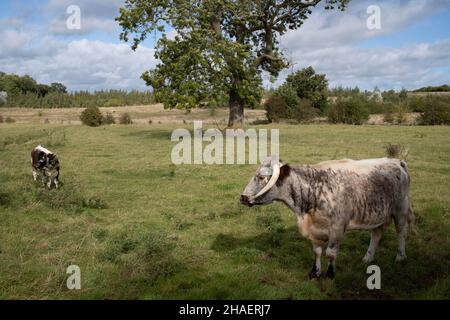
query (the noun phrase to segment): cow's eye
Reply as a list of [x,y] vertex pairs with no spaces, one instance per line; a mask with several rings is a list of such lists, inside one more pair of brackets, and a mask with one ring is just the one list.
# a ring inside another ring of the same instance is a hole
[[265,179],[265,176],[261,176],[263,175],[259,176],[258,177],[260,181],[261,179],[261,181]]

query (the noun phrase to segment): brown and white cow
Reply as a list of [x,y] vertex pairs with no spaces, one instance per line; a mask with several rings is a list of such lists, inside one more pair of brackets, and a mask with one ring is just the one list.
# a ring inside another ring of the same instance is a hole
[[329,261],[326,276],[334,277],[335,261],[346,230],[371,230],[371,241],[363,260],[367,263],[372,261],[383,231],[393,218],[399,239],[396,261],[406,259],[405,242],[408,225],[414,222],[414,216],[411,208],[410,189],[410,179],[406,163],[402,160],[386,158],[355,161],[349,159],[323,162],[313,166],[292,166],[282,163],[275,157],[268,157],[255,174],[241,196],[241,203],[248,206],[269,204],[275,201],[282,201],[296,214],[301,234],[312,242],[316,258],[310,277],[319,277],[321,273],[321,256],[323,243],[328,242],[326,253]]
[[39,145],[33,149],[31,153],[32,172],[33,178],[36,181],[38,173],[42,173],[42,183],[45,184],[45,178],[48,178],[47,187],[50,188],[53,182],[58,189],[59,178],[60,164],[58,159],[56,155],[52,152],[45,148]]

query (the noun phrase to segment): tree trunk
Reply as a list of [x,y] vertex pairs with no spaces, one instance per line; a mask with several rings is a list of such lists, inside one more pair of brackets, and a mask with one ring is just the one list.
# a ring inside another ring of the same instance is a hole
[[229,118],[228,127],[230,128],[243,127],[244,123],[244,105],[242,101],[234,90],[233,89],[230,93],[229,98]]
[[240,83],[240,79],[234,79],[232,87],[229,93],[229,117],[228,128],[242,128],[244,124],[244,103],[240,97],[238,92],[238,88]]

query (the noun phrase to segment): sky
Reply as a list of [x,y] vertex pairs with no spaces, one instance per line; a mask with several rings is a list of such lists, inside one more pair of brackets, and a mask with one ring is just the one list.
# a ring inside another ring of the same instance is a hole
[[[345,12],[324,10],[320,7],[316,8],[300,29],[287,32],[280,40],[281,49],[290,62],[291,67],[283,71],[276,80],[264,75],[264,87],[274,87],[282,83],[287,74],[308,66],[313,66],[318,73],[326,74],[330,86],[359,87],[364,90],[372,90],[376,87],[385,90],[415,89],[425,86],[450,84],[450,0],[352,0]],[[124,0],[49,0],[45,1],[0,0],[0,71],[22,75],[28,74],[41,83],[62,82],[72,91],[109,89],[142,90],[148,89],[140,76],[146,70],[153,68],[158,62],[154,57],[155,34],[146,40],[136,51],[132,51],[129,44],[120,41],[119,36],[121,30],[115,19]],[[66,11],[71,4],[80,7],[80,29],[68,29],[66,22],[71,14]],[[374,22],[374,11],[368,10],[374,6],[379,7],[379,28],[368,27],[367,21]]]

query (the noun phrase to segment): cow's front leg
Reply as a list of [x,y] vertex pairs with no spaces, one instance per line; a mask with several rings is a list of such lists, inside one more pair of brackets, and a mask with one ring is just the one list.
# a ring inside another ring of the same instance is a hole
[[326,251],[326,255],[329,259],[328,266],[326,274],[326,277],[330,278],[334,278],[335,274],[335,263],[339,250],[340,244],[343,238],[344,232],[345,227],[338,227],[336,226],[330,230],[328,246]]
[[383,229],[382,227],[372,230],[370,243],[367,251],[363,259],[364,264],[365,263],[369,263],[373,261],[374,257],[374,255],[378,246],[382,235]]
[[322,247],[321,245],[317,243],[313,243],[313,249],[315,256],[315,262],[309,276],[310,279],[319,278],[321,274],[321,263]]
[[33,180],[36,181],[37,179],[38,172],[33,168],[32,171]]
[[50,190],[52,182],[52,178],[49,178],[47,184],[47,186]]

